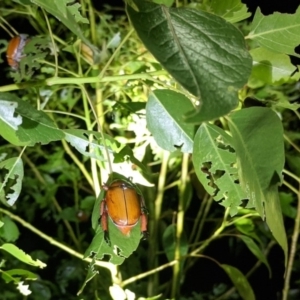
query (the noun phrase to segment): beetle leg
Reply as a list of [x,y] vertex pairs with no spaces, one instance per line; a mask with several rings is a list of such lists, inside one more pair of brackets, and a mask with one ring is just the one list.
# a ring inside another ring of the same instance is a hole
[[147,230],[147,218],[144,212],[142,212],[141,217],[141,231],[143,238],[143,239],[147,239],[149,235],[148,231]]
[[100,208],[100,216],[99,221],[104,232],[104,238],[108,245],[110,245],[110,241],[108,231],[108,216],[106,207],[106,203],[104,199],[101,203]]

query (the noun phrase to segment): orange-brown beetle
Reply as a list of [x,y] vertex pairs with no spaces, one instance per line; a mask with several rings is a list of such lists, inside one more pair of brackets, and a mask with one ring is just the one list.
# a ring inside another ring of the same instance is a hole
[[6,53],[7,61],[10,66],[14,69],[17,70],[19,66],[19,63],[24,55],[23,51],[25,46],[29,41],[28,36],[25,34],[20,34],[20,35],[13,37],[9,42]]
[[147,236],[147,222],[146,213],[147,211],[142,196],[138,194],[135,188],[128,182],[119,179],[114,181],[108,186],[104,184],[103,188],[106,192],[105,197],[101,203],[100,210],[101,225],[104,232],[106,242],[109,242],[108,235],[108,220],[107,216],[109,216],[112,221],[124,235],[128,235],[134,226],[141,220],[141,231],[144,238],[148,237]]

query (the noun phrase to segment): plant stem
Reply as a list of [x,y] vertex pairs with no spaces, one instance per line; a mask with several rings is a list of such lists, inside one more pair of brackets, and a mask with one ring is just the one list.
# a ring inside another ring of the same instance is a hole
[[[92,258],[83,258],[83,254],[82,254],[63,244],[57,241],[51,237],[45,234],[18,216],[15,215],[9,211],[2,208],[0,208],[0,212],[1,212],[8,216],[12,219],[16,221],[45,240],[46,240],[51,244],[59,248],[75,257],[76,257],[82,260],[90,263],[92,262]],[[119,279],[117,277],[117,271],[116,266],[110,263],[102,261],[96,260],[95,265],[106,268],[106,269],[110,270],[113,280],[113,282],[119,282]]]
[[176,299],[179,294],[180,288],[180,278],[182,271],[183,261],[180,260],[181,256],[181,237],[184,230],[184,220],[185,212],[187,201],[185,198],[185,192],[189,178],[188,172],[189,154],[185,152],[183,155],[181,173],[181,179],[179,187],[179,202],[177,216],[175,247],[175,251],[174,256],[176,263],[173,268],[173,274],[172,287],[171,298]]
[[297,250],[297,243],[299,236],[300,216],[300,186],[299,184],[299,189],[297,195],[298,196],[297,215],[295,220],[294,231],[292,237],[290,248],[290,252],[286,273],[284,284],[282,300],[286,300],[288,299],[288,295],[290,282],[291,275],[296,252]]
[[23,89],[28,89],[29,87],[46,86],[60,85],[67,84],[65,85],[75,84],[77,85],[95,83],[101,83],[108,82],[132,80],[152,80],[152,76],[167,75],[166,71],[162,70],[158,70],[160,71],[156,71],[150,72],[137,74],[123,75],[111,76],[107,76],[103,78],[99,78],[98,76],[94,77],[84,77],[68,78],[54,77],[44,80],[29,81],[27,82],[8,85],[0,87],[0,92],[4,92]]
[[[157,264],[157,256],[159,235],[158,234],[158,229],[159,219],[161,215],[161,210],[166,180],[168,163],[169,159],[169,152],[163,150],[162,155],[162,160],[160,172],[158,180],[157,195],[155,200],[153,217],[154,219],[152,223],[150,239],[151,239],[149,246],[150,246],[150,267],[155,268]],[[152,295],[156,294],[156,290],[158,282],[159,282],[157,273],[154,273],[153,280],[149,281],[148,286],[148,294]]]

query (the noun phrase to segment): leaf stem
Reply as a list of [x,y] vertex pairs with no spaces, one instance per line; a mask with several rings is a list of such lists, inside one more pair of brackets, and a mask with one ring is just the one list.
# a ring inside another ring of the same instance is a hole
[[187,187],[187,183],[189,180],[188,170],[189,160],[189,153],[184,153],[183,155],[181,173],[181,178],[179,186],[179,202],[177,216],[175,247],[174,260],[175,258],[176,263],[173,268],[172,290],[171,294],[171,298],[176,299],[179,294],[180,286],[180,280],[182,272],[181,268],[183,265],[182,261],[180,260],[181,256],[181,240],[182,234],[184,230],[184,219],[187,202],[185,198],[185,191]]
[[290,280],[296,253],[297,249],[297,244],[299,236],[300,220],[300,183],[299,185],[299,189],[297,193],[298,199],[297,211],[297,215],[295,221],[294,229],[291,242],[290,249],[290,253],[288,261],[284,283],[283,293],[282,300],[286,300],[288,299],[288,295],[290,284]]

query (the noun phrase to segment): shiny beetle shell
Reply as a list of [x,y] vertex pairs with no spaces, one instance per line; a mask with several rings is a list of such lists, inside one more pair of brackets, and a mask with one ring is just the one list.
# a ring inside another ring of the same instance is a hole
[[100,211],[101,219],[101,226],[105,233],[105,238],[108,242],[108,215],[112,221],[124,235],[128,235],[132,229],[138,222],[141,218],[141,231],[145,239],[147,236],[147,219],[145,214],[146,210],[143,198],[139,195],[134,187],[128,183],[122,180],[115,180],[109,185],[104,185],[103,188],[106,192],[105,197],[101,203]]
[[134,188],[121,181],[114,181],[109,187],[106,193],[106,202],[108,214],[114,223],[119,227],[121,231],[125,234],[129,232],[132,226],[136,224],[140,218],[141,214],[141,205],[139,197],[137,193]]
[[25,34],[20,34],[20,35],[13,37],[9,42],[6,53],[7,61],[10,66],[14,69],[17,70],[19,66],[19,63],[24,55],[23,51],[26,44],[29,40],[27,35]]

